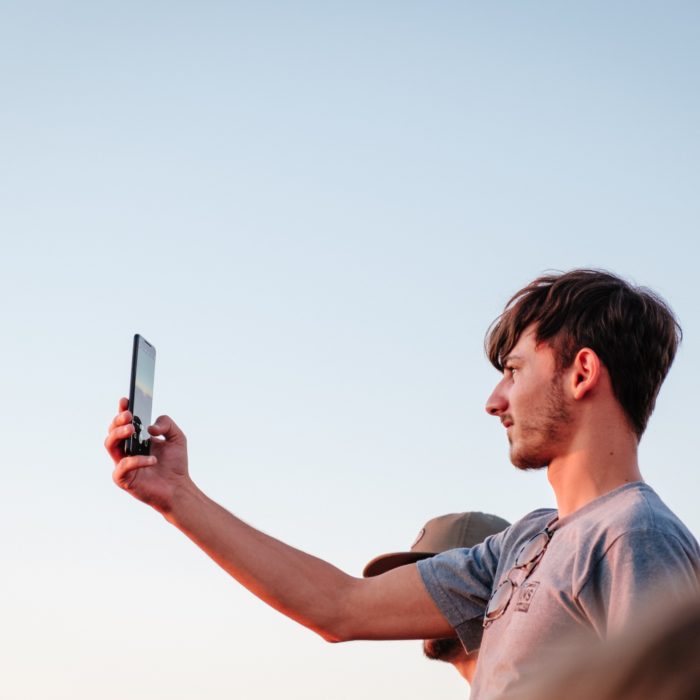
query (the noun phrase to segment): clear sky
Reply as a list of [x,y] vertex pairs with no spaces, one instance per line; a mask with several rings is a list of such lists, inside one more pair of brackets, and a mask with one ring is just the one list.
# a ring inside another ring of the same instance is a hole
[[119,397],[128,392],[132,334],[139,331],[158,348],[153,412],[172,414],[189,436],[192,476],[213,498],[262,529],[357,574],[373,555],[408,547],[427,518],[452,511],[482,510],[513,519],[554,502],[544,474],[519,474],[509,465],[503,428],[482,409],[497,375],[483,356],[483,333],[511,294],[544,270],[588,266],[608,268],[661,293],[679,314],[686,336],[640,448],[643,475],[698,536],[700,528],[696,411],[700,380],[693,358],[700,354],[699,251],[700,10],[695,2],[482,3],[462,2],[121,2],[5,2],[0,7],[0,281],[3,303],[2,436],[1,697],[14,700],[317,699],[464,697],[465,687],[453,669],[423,660],[417,642],[328,645],[252,598],[156,514],[113,486],[102,442]]

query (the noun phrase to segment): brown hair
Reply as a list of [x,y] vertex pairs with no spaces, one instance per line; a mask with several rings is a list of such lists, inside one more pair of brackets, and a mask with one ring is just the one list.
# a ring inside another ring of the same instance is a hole
[[501,315],[488,329],[485,345],[489,360],[499,371],[503,370],[503,360],[512,350],[524,330],[533,323],[536,327],[535,336],[537,343],[548,342],[554,350],[559,370],[569,367],[580,349],[586,346],[596,352],[609,372],[614,393],[639,438],[643,433],[661,385],[671,365],[682,336],[681,328],[668,305],[649,289],[635,286],[604,270],[577,269],[568,272],[541,276],[519,291],[510,299]]

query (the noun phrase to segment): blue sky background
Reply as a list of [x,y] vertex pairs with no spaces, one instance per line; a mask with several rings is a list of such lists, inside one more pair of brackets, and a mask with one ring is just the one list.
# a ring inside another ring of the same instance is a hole
[[328,645],[254,600],[154,513],[114,487],[102,441],[120,395],[127,394],[132,334],[139,331],[159,348],[153,412],[169,412],[188,433],[193,477],[208,493],[252,524],[357,574],[375,554],[407,547],[428,517],[457,510],[485,510],[512,519],[553,501],[544,474],[517,474],[509,464],[503,430],[482,408],[497,376],[483,356],[483,333],[512,293],[544,270],[603,266],[662,293],[678,313],[686,336],[641,446],[642,473],[698,536],[696,406],[700,385],[693,358],[700,352],[698,252],[700,131],[698,5],[690,2],[490,3],[137,3],[7,2],[0,7],[0,236],[0,288],[3,300],[3,484],[0,507],[4,549],[0,696],[16,699],[298,698],[465,697],[462,682],[453,670],[421,659],[417,642]]

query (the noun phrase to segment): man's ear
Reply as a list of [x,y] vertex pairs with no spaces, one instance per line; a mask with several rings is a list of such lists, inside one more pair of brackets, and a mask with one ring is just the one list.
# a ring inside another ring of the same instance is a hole
[[598,354],[587,346],[579,350],[570,369],[571,385],[572,395],[575,400],[579,400],[583,398],[597,386],[601,378],[602,370],[602,364]]

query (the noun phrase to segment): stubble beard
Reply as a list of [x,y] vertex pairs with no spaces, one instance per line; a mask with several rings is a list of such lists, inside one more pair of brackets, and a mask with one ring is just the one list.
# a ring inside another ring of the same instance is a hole
[[438,660],[446,662],[451,662],[460,655],[462,648],[460,641],[456,638],[445,638],[443,639],[429,639],[423,641],[423,652],[426,658],[433,660]]
[[519,418],[517,428],[521,438],[514,442],[509,436],[510,446],[510,460],[516,468],[524,470],[535,470],[546,468],[550,463],[555,455],[556,447],[561,441],[567,427],[571,422],[571,411],[567,405],[562,386],[562,373],[557,373],[552,379],[544,402],[544,406],[526,418]]

